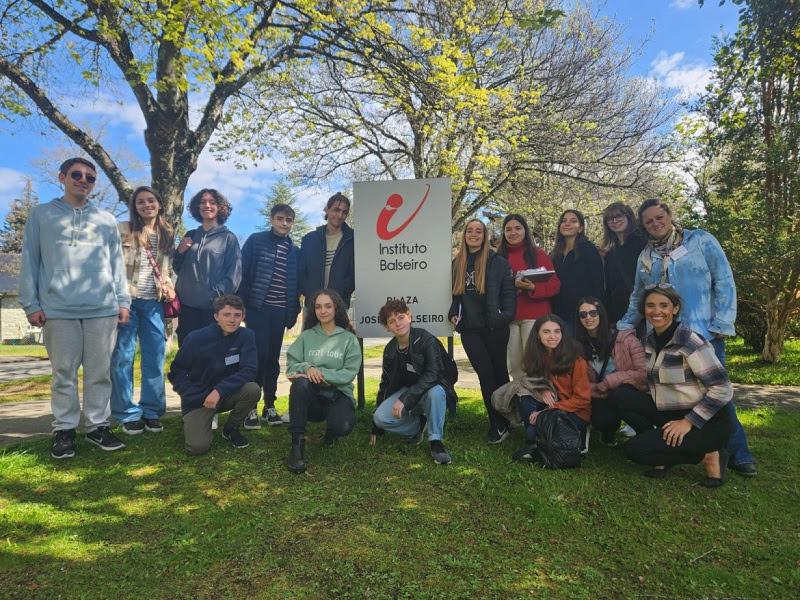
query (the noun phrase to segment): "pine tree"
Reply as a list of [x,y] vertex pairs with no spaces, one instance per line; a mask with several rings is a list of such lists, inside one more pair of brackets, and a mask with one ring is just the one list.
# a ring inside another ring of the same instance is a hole
[[292,188],[285,179],[281,179],[274,184],[270,190],[264,202],[264,207],[258,211],[265,219],[265,225],[259,227],[259,229],[264,230],[270,229],[270,212],[273,206],[277,204],[286,204],[292,207],[295,212],[295,220],[290,235],[294,243],[299,246],[303,236],[311,230],[306,217],[299,209],[296,195]]
[[12,203],[10,210],[6,216],[5,221],[0,232],[0,252],[20,254],[22,251],[24,228],[30,212],[33,207],[38,204],[38,198],[33,189],[32,180],[27,178],[22,198],[15,199]]

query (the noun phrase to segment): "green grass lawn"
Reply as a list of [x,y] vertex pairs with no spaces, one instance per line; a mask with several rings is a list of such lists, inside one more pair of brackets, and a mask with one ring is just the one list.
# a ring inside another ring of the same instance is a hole
[[761,360],[759,355],[753,352],[750,348],[745,346],[741,337],[726,342],[726,365],[732,381],[739,383],[785,385],[800,385],[800,339],[790,339],[785,341],[784,352],[780,361],[776,364],[765,363]]
[[[762,474],[752,481],[733,475],[721,490],[709,490],[692,485],[701,475],[700,466],[679,467],[663,482],[642,478],[640,467],[626,462],[619,451],[594,442],[581,470],[552,472],[508,460],[520,441],[519,431],[501,447],[485,446],[485,412],[475,391],[463,393],[457,417],[448,426],[446,441],[455,461],[448,467],[435,466],[427,455],[427,444],[411,448],[394,436],[384,436],[375,448],[368,446],[369,414],[361,414],[355,432],[329,449],[320,446],[321,425],[310,427],[306,456],[309,472],[295,477],[284,468],[289,439],[284,427],[250,432],[251,448],[236,452],[218,437],[209,455],[193,459],[182,452],[180,421],[167,420],[165,433],[126,438],[127,450],[106,454],[80,440],[74,460],[58,462],[49,459],[47,439],[0,451],[0,597],[7,598],[524,598],[792,598],[800,592],[798,482],[800,478],[800,414],[768,410],[740,411]],[[374,397],[375,381],[368,382],[369,397]]]

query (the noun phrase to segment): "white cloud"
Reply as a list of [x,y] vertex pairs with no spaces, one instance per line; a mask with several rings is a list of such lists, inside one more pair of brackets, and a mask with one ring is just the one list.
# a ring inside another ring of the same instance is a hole
[[669,4],[670,8],[676,8],[680,10],[683,10],[698,6],[697,0],[674,0]]
[[15,198],[21,197],[25,184],[26,175],[23,173],[14,169],[4,167],[0,167],[0,211],[4,211],[8,209]]
[[139,106],[135,102],[119,100],[105,94],[100,94],[93,98],[75,98],[67,100],[67,104],[73,107],[74,114],[84,117],[90,116],[108,119],[107,123],[115,126],[124,125],[130,128],[137,136],[141,136],[146,126],[146,122]]
[[693,62],[687,61],[684,52],[678,52],[671,54],[661,51],[651,63],[651,76],[664,86],[668,88],[679,90],[678,99],[687,100],[703,92],[706,86],[711,80],[711,68],[702,62]]

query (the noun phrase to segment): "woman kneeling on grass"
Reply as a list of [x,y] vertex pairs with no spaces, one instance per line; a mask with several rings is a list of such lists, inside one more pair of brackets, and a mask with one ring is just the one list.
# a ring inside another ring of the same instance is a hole
[[526,347],[524,361],[527,377],[540,377],[548,380],[556,391],[556,395],[550,390],[543,391],[540,402],[529,395],[519,396],[519,414],[522,422],[526,424],[526,445],[514,453],[513,460],[532,460],[535,456],[537,419],[542,411],[552,409],[563,410],[583,434],[591,418],[591,391],[588,372],[589,368],[587,363],[580,355],[580,348],[573,340],[562,333],[565,328],[564,321],[558,316],[552,314],[540,318],[535,322]]
[[305,429],[307,421],[318,422],[325,420],[327,425],[324,441],[326,445],[350,433],[355,425],[353,382],[361,366],[361,350],[348,317],[344,302],[336,290],[324,289],[317,292],[307,301],[303,331],[287,350],[287,377],[292,381],[289,398],[290,432],[292,443],[287,465],[291,472],[300,473],[306,470],[304,459]]
[[592,408],[591,421],[594,428],[600,431],[602,443],[611,446],[616,445],[616,433],[620,425],[619,402],[636,403],[647,401],[646,359],[644,349],[634,330],[616,331],[609,322],[605,306],[597,298],[589,296],[580,299],[578,304],[576,338],[582,346],[584,356],[590,365],[589,374],[591,385]]
[[650,477],[663,478],[672,465],[703,463],[707,477],[698,483],[705,487],[718,487],[723,484],[728,455],[726,446],[732,429],[728,411],[722,410],[732,397],[732,388],[725,369],[719,361],[710,343],[677,320],[681,307],[681,297],[668,283],[646,288],[639,305],[639,310],[654,328],[646,340],[647,376],[652,398],[620,405],[621,415],[639,434],[628,442],[624,450],[627,457],[634,462],[655,467],[643,474]]

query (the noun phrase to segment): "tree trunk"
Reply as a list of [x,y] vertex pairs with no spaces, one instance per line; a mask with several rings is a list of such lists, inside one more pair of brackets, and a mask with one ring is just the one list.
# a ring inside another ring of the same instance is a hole
[[778,297],[769,299],[767,304],[766,311],[767,330],[766,330],[764,347],[761,354],[761,358],[766,362],[775,363],[779,361],[783,351],[785,335],[789,317],[789,311],[787,305],[783,300],[779,294]]

